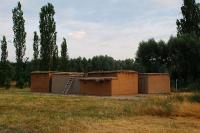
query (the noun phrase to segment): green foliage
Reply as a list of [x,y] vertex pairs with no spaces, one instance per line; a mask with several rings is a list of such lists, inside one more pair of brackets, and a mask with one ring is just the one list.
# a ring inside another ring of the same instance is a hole
[[184,96],[180,95],[176,95],[172,98],[182,103],[184,100]]
[[169,70],[173,79],[173,81],[178,78],[179,87],[183,87],[191,90],[192,89],[199,89],[199,82],[200,78],[199,74],[200,72],[200,68],[198,67],[200,64],[199,62],[200,58],[200,38],[199,40],[200,32],[200,7],[199,3],[196,3],[195,0],[183,0],[183,5],[181,8],[183,18],[179,20],[177,20],[177,23],[178,37],[171,37],[168,43],[169,51],[170,65]]
[[[131,59],[123,60],[115,60],[111,57],[107,56],[96,56],[90,59],[82,58],[80,57],[72,59],[69,59],[67,63],[67,67],[66,71],[77,72],[86,72],[95,71],[99,71],[106,70],[104,71],[121,70],[138,70],[135,68],[140,68],[135,62],[135,61]],[[32,65],[33,67],[34,61],[33,59],[31,62],[27,61],[23,63],[23,72],[21,75],[22,78],[20,80],[17,84],[17,87],[21,88],[22,87],[26,87],[26,85],[30,85],[30,74],[33,70]],[[15,71],[12,70],[12,75],[14,75],[16,71],[16,68],[17,64],[15,63],[10,64],[12,67],[13,65]],[[57,64],[58,62],[57,66],[61,66],[61,58],[59,58]],[[57,67],[56,71],[62,71],[64,70],[60,67]],[[16,76],[15,78],[11,78],[12,80],[16,80]],[[53,55],[57,55],[57,51],[56,53]],[[55,57],[58,58],[58,56]],[[24,84],[21,83],[24,82]]]
[[189,98],[189,99],[191,102],[195,102],[200,103],[200,92],[196,92],[192,94]]
[[164,114],[167,116],[170,116],[172,113],[174,109],[173,110],[173,106],[172,103],[171,103],[167,101],[166,101],[164,102],[163,102],[162,106]]
[[53,52],[53,61],[52,66],[53,64],[53,69],[54,71],[58,70],[59,61],[58,52],[58,48],[56,44]]
[[24,79],[26,84],[24,86],[26,87],[31,85],[31,74],[32,70],[33,62],[28,62],[28,61],[25,63],[26,67],[24,73]]
[[150,39],[146,42],[144,42],[144,41],[139,44],[139,47],[137,53],[136,59],[138,64],[141,64],[139,65],[143,66],[145,72],[165,72],[168,60],[168,50],[167,46],[164,41],[157,42],[153,39]]
[[113,58],[106,55],[107,56],[96,56],[90,59],[83,58],[79,57],[80,58],[72,59],[68,60],[68,67],[67,71],[76,71],[81,72],[98,71],[105,71],[122,70],[134,70],[138,67],[135,63],[135,61],[131,59],[121,60],[114,60]]
[[0,70],[0,86],[2,86],[6,88],[7,90],[10,86],[10,83],[13,75],[12,74],[12,68],[10,64],[7,60],[8,53],[7,48],[7,43],[6,38],[7,37],[3,36],[3,40],[1,42],[1,51],[2,51],[1,55]]
[[6,89],[10,88],[10,83],[14,75],[13,74],[14,69],[13,69],[12,65],[8,62],[7,61],[5,62],[1,62],[0,65],[0,86],[7,88]]
[[6,79],[4,83],[5,88],[8,89],[11,87],[11,80],[7,78]]
[[56,23],[54,19],[55,12],[54,10],[54,6],[52,4],[48,3],[48,4],[44,6],[41,8],[40,17],[40,36],[41,42],[40,40],[41,49],[40,47],[41,66],[41,70],[52,70],[53,68],[53,56],[55,52],[56,44]]
[[200,19],[200,12],[199,5],[194,1],[196,0],[183,0],[184,3],[182,7],[181,8],[182,13],[183,17],[182,19],[178,20],[177,21],[177,25],[178,35],[189,34],[200,35],[200,25],[199,27]]
[[34,72],[35,70],[39,70],[39,35],[38,37],[37,32],[34,32],[34,37],[33,42],[34,40],[33,45],[33,52],[34,50],[33,57],[33,63],[34,61],[33,68]]
[[122,61],[122,68],[128,70],[133,70],[134,68],[134,60],[132,59],[124,59],[126,60]]
[[67,64],[69,59],[67,47],[67,43],[65,38],[63,38],[63,41],[61,45],[61,69],[62,71],[66,71],[67,69]]
[[2,50],[1,55],[1,62],[6,62],[7,60],[8,54],[7,47],[7,43],[6,38],[7,37],[3,36],[3,40],[1,42],[1,52]]
[[113,70],[114,66],[114,59],[112,57],[104,56],[96,56],[92,58],[91,62],[93,70],[94,71],[108,71]]
[[191,90],[193,88],[199,89],[199,83],[200,75],[199,77],[200,70],[199,65],[200,67],[200,40],[198,37],[190,35],[191,34],[186,34],[184,35],[170,38],[167,44],[166,45],[163,41],[157,42],[153,39],[148,40],[150,41],[140,43],[139,48],[137,52],[137,55],[135,64],[139,64],[140,68],[144,67],[144,72],[169,72],[171,75],[172,80],[172,84],[175,85],[174,81],[178,78],[178,88],[182,87],[187,88]]
[[133,70],[143,73],[145,72],[145,67],[142,65],[141,64],[138,60],[136,60],[133,65]]
[[200,71],[199,65],[200,65],[199,59],[200,61],[200,38],[199,40],[200,32],[200,6],[193,0],[184,0],[183,6],[181,7],[183,18],[177,21],[178,37],[171,37],[166,45],[163,41],[157,42],[153,39],[151,39],[146,42],[141,42],[137,51],[136,64],[141,68],[145,68],[140,71],[147,72],[169,72],[171,76],[172,80],[172,84],[175,85],[175,82],[178,78],[178,88],[185,88],[184,90],[200,89],[199,85],[200,77],[199,75]]
[[23,17],[23,11],[22,11],[20,2],[18,2],[17,8],[16,6],[12,11],[13,15],[13,26],[14,36],[14,40],[13,42],[16,49],[16,59],[17,63],[16,70],[16,75],[17,85],[19,81],[20,82],[21,82],[20,79],[23,78],[24,78],[22,74],[24,70],[24,62],[23,64],[26,47],[25,45],[26,41],[26,37],[25,26],[25,21]]
[[25,86],[24,81],[25,83],[25,79],[22,77],[21,77],[18,79],[17,86],[18,87],[21,89],[23,89]]
[[190,84],[199,79],[200,79],[199,72],[200,74],[200,67],[199,69],[200,61],[199,63],[200,57],[200,42],[199,38],[189,35],[181,35],[183,36],[175,37],[171,37],[168,43],[169,50],[170,66],[170,72],[173,79],[178,79],[179,85],[182,86],[186,86]]
[[200,78],[197,79],[197,80],[190,83],[189,82],[188,88],[189,90],[196,91],[200,90]]
[[53,44],[53,51],[52,55],[53,53],[52,57],[53,55],[52,60],[52,70],[54,71],[58,70],[59,60],[58,50],[58,46],[56,45],[57,31],[54,35]]
[[[200,75],[199,77],[200,70],[199,65],[200,67],[200,39],[197,37],[190,34],[186,34],[176,37],[171,37],[166,45],[163,41],[157,42],[153,39],[151,39],[146,42],[141,42],[138,49],[135,64],[135,70],[138,70],[144,72],[169,72],[171,75],[172,80],[172,84],[175,85],[174,81],[178,78],[178,87],[185,88],[190,89],[188,90],[195,89],[199,89],[200,83],[199,85]],[[144,68],[143,70],[136,69],[139,68],[137,67]]]

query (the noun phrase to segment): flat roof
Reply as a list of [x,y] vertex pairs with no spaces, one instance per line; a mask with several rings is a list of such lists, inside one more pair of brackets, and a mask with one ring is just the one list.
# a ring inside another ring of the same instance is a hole
[[52,73],[56,73],[58,71],[34,71],[30,73],[33,74],[45,74]]
[[51,71],[34,71],[30,73],[33,74],[45,74],[52,73],[54,75],[84,75],[84,73],[74,72],[65,72]]
[[118,78],[116,77],[86,77],[84,78],[79,78],[80,80],[87,81],[100,81],[111,80],[115,80]]
[[139,75],[169,75],[169,73],[139,73]]
[[84,75],[84,73],[74,72],[55,72],[57,73],[53,73],[53,75]]
[[87,73],[89,74],[102,74],[115,73],[139,73],[137,71],[127,70],[117,70],[115,71],[97,71]]

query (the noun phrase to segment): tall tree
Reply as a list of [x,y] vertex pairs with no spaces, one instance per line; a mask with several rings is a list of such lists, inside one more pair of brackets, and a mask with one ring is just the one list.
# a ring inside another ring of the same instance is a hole
[[139,47],[137,53],[136,60],[140,65],[144,67],[144,71],[147,72],[165,72],[166,70],[167,63],[168,58],[168,54],[165,54],[169,52],[167,50],[167,46],[164,41],[157,42],[153,39],[150,39],[146,42],[144,42],[144,41],[139,44]]
[[67,43],[65,38],[63,38],[63,41],[61,45],[61,67],[62,71],[66,71],[67,69],[67,64],[69,57],[68,58],[68,54],[67,50],[68,52],[67,47]]
[[[199,77],[200,70],[199,66],[200,64],[199,59],[200,61],[200,42],[199,38],[194,36],[188,35],[183,35],[179,37],[171,37],[168,43],[169,51],[170,65],[170,69],[171,76],[174,80],[177,79],[179,80],[179,85],[186,87],[190,84],[196,83],[200,84],[200,75]],[[200,88],[199,86],[195,86],[199,88]]]
[[3,40],[1,42],[1,52],[2,50],[1,57],[1,62],[4,62],[4,64],[7,60],[8,54],[7,47],[7,43],[6,38],[7,37],[3,36]]
[[54,35],[53,46],[53,51],[52,64],[52,70],[56,71],[57,69],[58,71],[58,66],[59,62],[58,59],[59,61],[58,49],[58,45],[57,47],[56,42],[57,38],[56,40],[57,36],[57,31]]
[[92,71],[108,71],[113,70],[115,65],[114,64],[114,60],[113,58],[106,55],[104,56],[100,55],[102,56],[94,56],[91,61],[92,67]]
[[182,19],[178,20],[177,21],[177,25],[178,35],[187,34],[194,34],[200,36],[200,12],[199,5],[194,1],[196,0],[183,0],[183,6],[181,8],[182,13],[183,17]]
[[25,25],[25,21],[23,17],[23,12],[21,7],[21,3],[19,1],[17,6],[12,10],[13,16],[13,23],[14,39],[14,45],[16,49],[16,59],[17,63],[16,70],[16,76],[17,86],[21,88],[23,88],[24,84],[24,76],[23,70],[24,72],[24,66],[23,62],[26,48],[25,44],[26,42],[26,38]]
[[42,70],[52,70],[53,56],[55,46],[56,32],[56,23],[54,19],[55,12],[54,10],[54,6],[52,4],[48,3],[48,4],[44,6],[41,8],[40,17],[40,36],[41,42],[40,40],[41,48],[40,52],[41,60],[41,66]]
[[58,70],[59,59],[58,52],[58,46],[56,45],[53,52],[53,63],[52,70],[56,71],[57,70]]
[[34,33],[34,37],[33,42],[34,40],[33,45],[33,51],[34,51],[33,55],[34,69],[35,70],[39,70],[39,38],[36,31]]
[[10,86],[10,82],[12,78],[12,67],[8,61],[7,58],[8,57],[7,44],[6,38],[7,37],[3,36],[3,40],[1,42],[1,51],[2,51],[1,55],[0,70],[0,86],[5,86],[3,87],[9,88]]

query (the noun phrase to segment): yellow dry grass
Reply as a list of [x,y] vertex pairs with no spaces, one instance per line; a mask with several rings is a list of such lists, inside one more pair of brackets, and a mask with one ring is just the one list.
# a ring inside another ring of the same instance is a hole
[[186,133],[188,132],[193,133],[200,133],[200,103],[190,100],[192,93],[184,93],[165,95],[156,95],[142,96],[124,99],[80,96],[66,96],[49,94],[31,93],[29,89],[21,90],[16,89],[6,90],[0,89],[0,132],[21,132],[40,132],[45,133],[50,132],[55,133],[64,132],[99,133],[105,132],[122,133],[127,133],[131,132],[142,133],[161,133],[175,133],[179,132]]

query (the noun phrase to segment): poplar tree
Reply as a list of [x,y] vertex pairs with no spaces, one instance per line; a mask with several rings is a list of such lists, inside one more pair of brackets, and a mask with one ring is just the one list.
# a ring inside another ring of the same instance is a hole
[[179,20],[176,21],[177,25],[178,35],[189,34],[196,35],[200,36],[200,13],[199,4],[197,4],[195,0],[183,0],[183,6],[181,8],[183,18]]
[[53,52],[52,65],[52,70],[56,71],[58,68],[58,61],[59,63],[58,59],[59,61],[58,50],[58,45],[57,47],[56,42],[57,38],[56,40],[57,36],[57,31],[54,35],[53,44]]
[[33,55],[34,69],[35,70],[39,70],[39,35],[38,37],[36,30],[34,33],[33,46],[33,51],[34,51]]
[[7,43],[6,38],[7,37],[3,36],[3,40],[1,42],[1,52],[2,50],[1,57],[1,62],[4,63],[7,61],[8,54],[7,47]]
[[59,61],[57,60],[59,60],[58,51],[58,47],[59,46],[55,45],[53,53],[53,63],[52,70],[56,71],[57,69],[58,71],[58,65]]
[[19,1],[17,6],[12,10],[13,16],[12,15],[13,21],[13,26],[14,36],[14,40],[13,42],[16,49],[16,76],[17,86],[21,88],[23,88],[25,83],[24,67],[24,63],[23,63],[26,47],[25,45],[26,41],[25,23],[25,21],[23,17],[23,13],[22,9],[21,4]]
[[8,89],[10,86],[10,82],[12,78],[11,66],[8,62],[7,57],[8,57],[7,44],[6,38],[7,37],[3,36],[3,40],[1,42],[1,51],[2,51],[1,55],[0,70],[0,86],[6,87]]
[[40,50],[41,62],[41,66],[42,70],[52,70],[53,56],[54,49],[56,44],[55,45],[56,33],[56,23],[54,19],[55,12],[54,10],[54,6],[50,3],[49,3],[41,8],[40,17],[40,39],[41,39],[40,43],[41,47]]
[[67,69],[67,64],[69,59],[67,47],[67,43],[65,38],[63,38],[63,41],[61,45],[61,67],[62,71],[66,71]]

